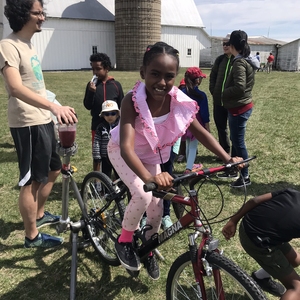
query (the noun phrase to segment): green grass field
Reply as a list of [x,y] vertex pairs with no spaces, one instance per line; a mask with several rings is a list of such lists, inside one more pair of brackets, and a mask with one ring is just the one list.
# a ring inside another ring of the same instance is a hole
[[[0,110],[0,201],[1,205],[0,218],[0,300],[21,299],[69,299],[71,259],[71,248],[69,240],[69,233],[63,234],[65,242],[61,248],[44,250],[23,248],[24,238],[23,224],[18,209],[18,172],[17,159],[7,122],[7,96],[1,77],[0,88],[1,105]],[[300,161],[299,156],[300,114],[300,73],[275,72],[268,74],[259,71],[256,75],[256,83],[253,91],[254,109],[248,124],[246,137],[249,155],[256,155],[257,159],[251,163],[250,170],[252,184],[247,190],[247,198],[267,192],[287,187],[299,189],[299,173]],[[111,267],[102,263],[90,247],[82,251],[78,254],[77,299],[147,299],[152,300],[165,299],[165,285],[168,271],[172,263],[178,255],[187,251],[187,232],[182,232],[177,237],[163,245],[160,249],[166,260],[160,263],[161,275],[159,281],[155,282],[148,278],[145,270],[142,270],[138,278],[131,278],[122,267]],[[90,123],[91,119],[88,111],[84,108],[82,103],[86,84],[91,78],[91,72],[90,71],[44,73],[47,89],[57,94],[57,100],[63,104],[72,106],[76,109],[79,119],[77,134],[78,152],[72,159],[71,163],[79,169],[74,176],[79,186],[86,174],[92,170]],[[230,242],[225,241],[220,232],[225,221],[213,225],[214,235],[220,239],[220,248],[224,250],[224,254],[229,257],[249,273],[258,268],[257,264],[245,254],[236,235]],[[225,206],[218,220],[228,217],[238,209],[244,200],[243,191],[230,189],[227,181],[217,181],[225,199]],[[200,192],[201,206],[208,216],[213,215],[220,206],[220,195],[214,184],[205,184]],[[59,178],[47,203],[47,209],[54,213],[61,214],[61,178]],[[121,82],[125,93],[130,90],[139,76],[139,72],[122,72],[112,71],[111,75]],[[207,166],[216,165],[212,154],[199,144],[197,161]],[[80,218],[80,211],[71,191],[69,212],[71,220],[75,221]],[[211,108],[212,102],[208,89],[208,79],[204,79],[200,87],[207,93]],[[176,163],[175,168],[177,172],[183,172],[185,165]],[[212,135],[216,135],[211,109],[211,125]],[[55,234],[55,227],[45,229],[46,233]],[[176,80],[177,85],[185,70],[181,70]],[[204,70],[208,75],[211,70]],[[298,247],[297,241],[292,244]]]

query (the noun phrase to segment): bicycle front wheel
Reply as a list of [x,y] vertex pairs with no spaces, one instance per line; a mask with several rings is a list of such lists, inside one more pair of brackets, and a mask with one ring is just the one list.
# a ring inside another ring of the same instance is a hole
[[225,300],[229,299],[236,300],[268,300],[261,290],[242,269],[233,263],[232,261],[216,252],[207,253],[205,258],[213,270],[218,270],[220,273],[221,283],[212,276],[202,275],[205,289],[201,290],[199,284],[196,282],[190,255],[190,252],[186,252],[176,259],[171,268],[168,275],[166,288],[167,300],[199,299],[216,300]]
[[[117,200],[111,201],[112,198],[115,193],[115,189],[111,180],[108,176],[100,172],[92,172],[87,174],[83,181],[82,186],[81,193],[85,208],[86,211],[89,217],[89,221],[87,227],[87,232],[94,248],[102,260],[109,265],[116,266],[120,264],[119,260],[115,252],[115,242],[118,236],[121,232],[122,225],[121,225],[124,215],[125,206],[123,200],[118,198]],[[101,214],[94,214],[104,208],[106,207]]]

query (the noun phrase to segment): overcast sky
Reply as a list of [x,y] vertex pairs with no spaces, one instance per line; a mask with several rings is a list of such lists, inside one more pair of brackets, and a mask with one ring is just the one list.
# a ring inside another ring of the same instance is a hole
[[300,0],[254,0],[250,1],[234,0],[194,0],[204,24],[206,32],[210,35],[225,37],[227,33],[240,29],[245,31],[250,36],[264,36],[275,39],[288,42],[300,38]]

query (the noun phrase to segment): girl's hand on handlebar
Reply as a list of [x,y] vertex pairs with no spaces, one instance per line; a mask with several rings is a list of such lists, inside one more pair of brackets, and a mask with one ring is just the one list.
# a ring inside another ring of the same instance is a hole
[[154,182],[158,185],[158,189],[156,190],[168,190],[172,188],[173,184],[173,177],[167,172],[163,172],[161,173],[156,175],[149,179],[146,183],[150,182]]

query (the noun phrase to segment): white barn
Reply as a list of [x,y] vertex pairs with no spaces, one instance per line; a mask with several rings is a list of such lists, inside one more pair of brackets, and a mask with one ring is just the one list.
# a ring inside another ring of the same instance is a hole
[[295,40],[280,47],[278,51],[277,64],[278,69],[284,71],[300,71],[300,38],[296,40]]
[[[69,0],[45,0],[45,9],[47,13],[47,21],[44,23],[42,32],[34,35],[32,42],[37,50],[42,63],[43,70],[77,70],[89,68],[89,57],[92,53],[99,52],[108,53],[114,66],[116,62],[115,49],[115,38],[114,15],[115,5],[113,0],[87,0],[83,1]],[[161,40],[171,45],[180,51],[180,57],[181,67],[199,66],[200,58],[200,50],[205,48],[210,47],[210,38],[203,29],[203,23],[193,0],[162,0],[161,9]],[[2,38],[8,35],[11,31],[7,20],[3,14],[3,9],[5,5],[5,0],[0,0],[0,7],[1,13],[0,18],[0,37]]]

